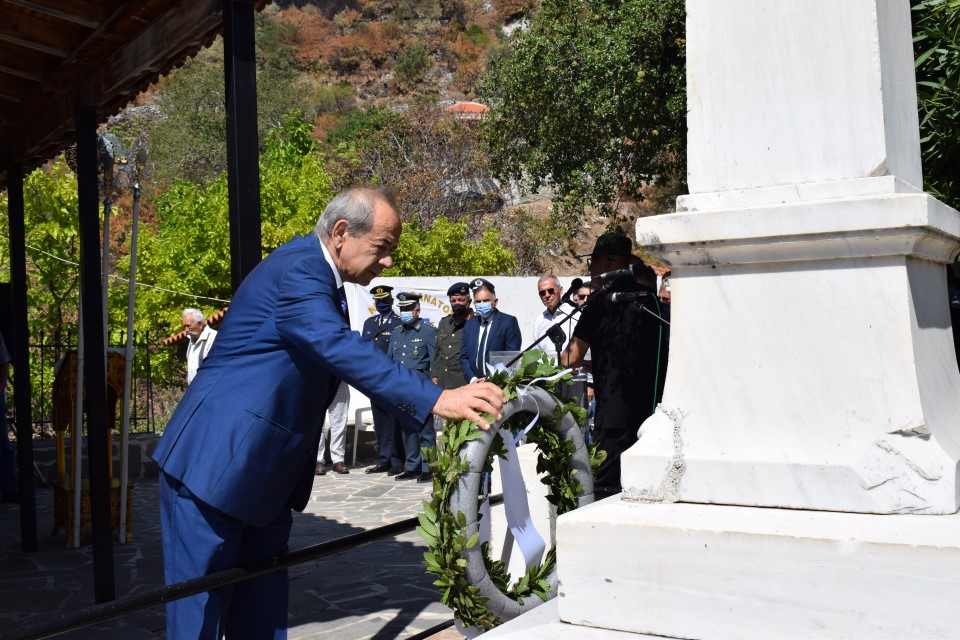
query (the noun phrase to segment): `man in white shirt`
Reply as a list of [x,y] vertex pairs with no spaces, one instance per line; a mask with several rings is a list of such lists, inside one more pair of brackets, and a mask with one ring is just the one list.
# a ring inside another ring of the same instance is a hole
[[204,315],[199,309],[189,308],[183,311],[183,324],[189,339],[186,352],[187,368],[187,384],[189,385],[195,377],[200,366],[208,356],[218,332],[208,326]]
[[[560,323],[567,339],[560,346],[561,351],[572,333],[572,323],[568,323],[565,314],[560,313],[559,309],[562,296],[564,290],[555,275],[544,275],[538,281],[538,292],[541,301],[545,308],[537,317],[533,325],[531,336],[531,344],[542,336],[554,325]],[[556,363],[558,351],[557,346],[549,336],[537,344],[537,348],[543,351]]]

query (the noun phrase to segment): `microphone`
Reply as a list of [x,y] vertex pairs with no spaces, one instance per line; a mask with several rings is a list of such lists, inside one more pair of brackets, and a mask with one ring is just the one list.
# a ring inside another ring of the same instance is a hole
[[650,292],[613,292],[610,296],[610,300],[615,303],[620,302],[635,301],[640,300],[650,295]]
[[554,345],[558,354],[563,350],[563,346],[566,341],[566,334],[558,324],[550,326],[546,333],[547,336]]
[[583,286],[583,280],[580,278],[575,278],[570,284],[568,289],[561,298],[560,305],[566,304],[570,304],[575,307],[579,307],[576,303],[572,302],[570,298]]
[[622,278],[635,278],[641,273],[644,266],[643,264],[639,262],[629,267],[603,273],[595,277],[603,281]]

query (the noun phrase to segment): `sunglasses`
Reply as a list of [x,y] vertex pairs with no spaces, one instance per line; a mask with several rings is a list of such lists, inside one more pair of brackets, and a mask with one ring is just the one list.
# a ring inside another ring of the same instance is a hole
[[589,294],[577,294],[575,297],[580,300],[586,300],[589,296]]
[[542,298],[546,296],[547,295],[554,295],[555,291],[556,291],[555,288],[547,288],[549,289],[541,290],[539,292],[539,296]]

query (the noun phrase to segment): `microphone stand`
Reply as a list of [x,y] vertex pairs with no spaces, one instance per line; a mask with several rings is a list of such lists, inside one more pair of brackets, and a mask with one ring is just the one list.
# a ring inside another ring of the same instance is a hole
[[638,305],[643,312],[647,313],[663,325],[669,328],[671,323],[665,319],[652,310],[646,306],[639,300],[634,300],[634,304]]
[[[669,328],[671,323],[657,313],[645,305],[641,299],[634,299],[629,301],[631,302],[644,312],[651,316],[663,325]],[[601,292],[610,283],[605,283],[601,289],[597,293]],[[647,294],[648,295],[654,295],[651,293]]]

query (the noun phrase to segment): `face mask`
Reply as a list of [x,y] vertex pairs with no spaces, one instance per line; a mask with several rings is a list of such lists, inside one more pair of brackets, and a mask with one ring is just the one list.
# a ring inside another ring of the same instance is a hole
[[402,311],[398,314],[400,318],[404,324],[411,324],[414,320],[414,313],[411,311]]
[[461,318],[468,314],[468,306],[461,304],[453,304],[451,306],[454,317]]
[[478,314],[484,318],[488,317],[493,311],[492,302],[487,302],[475,302],[475,308]]
[[379,301],[375,303],[375,307],[380,314],[385,315],[390,312],[392,308],[392,303],[384,301]]

